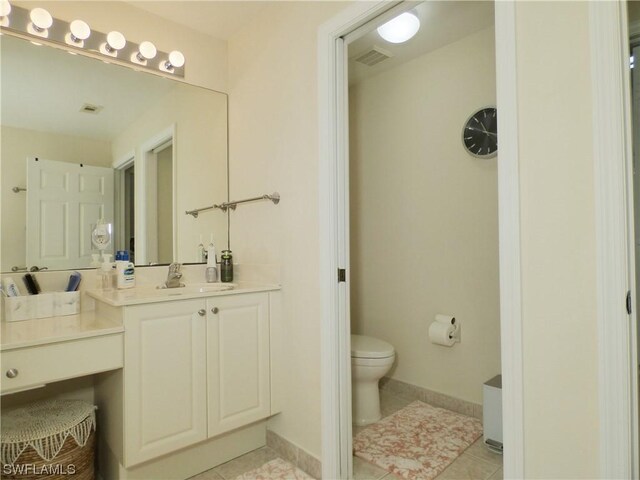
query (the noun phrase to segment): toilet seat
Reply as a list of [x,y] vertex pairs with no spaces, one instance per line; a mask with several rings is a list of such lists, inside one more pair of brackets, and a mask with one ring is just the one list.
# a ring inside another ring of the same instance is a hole
[[392,345],[382,340],[376,338],[363,335],[351,335],[351,358],[370,359],[381,359],[394,356],[395,352]]

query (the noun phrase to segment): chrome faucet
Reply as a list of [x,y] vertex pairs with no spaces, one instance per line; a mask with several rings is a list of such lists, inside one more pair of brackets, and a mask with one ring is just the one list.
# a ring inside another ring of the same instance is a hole
[[182,273],[180,271],[181,267],[181,263],[170,263],[167,279],[165,283],[165,288],[175,288],[184,287],[184,284],[179,281],[182,277]]

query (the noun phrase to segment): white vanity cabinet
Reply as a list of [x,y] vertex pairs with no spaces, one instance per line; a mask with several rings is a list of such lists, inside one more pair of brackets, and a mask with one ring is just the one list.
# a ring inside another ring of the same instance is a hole
[[[227,436],[239,435],[243,428],[251,428],[256,442],[264,438],[264,427],[256,431],[256,424],[279,411],[278,388],[280,381],[280,316],[280,291],[256,291],[122,306],[97,302],[97,309],[106,316],[121,316],[124,327],[124,370],[104,376],[96,389],[103,437],[115,457],[107,459],[119,478],[129,478],[122,472],[133,468],[136,472],[155,464],[169,465],[172,470],[180,473],[181,455],[188,455],[189,449],[201,449],[210,442],[217,442],[218,451],[236,452],[240,445],[225,449],[220,447]],[[230,441],[238,443],[234,436]]]
[[136,464],[179,449],[207,438],[207,414],[206,395],[207,369],[205,300],[185,300],[174,302],[149,304],[126,307],[124,323],[125,330],[124,413],[126,451],[127,464]]
[[207,300],[207,358],[208,436],[212,437],[266,417],[270,415],[270,379],[269,296],[265,293],[217,297]]

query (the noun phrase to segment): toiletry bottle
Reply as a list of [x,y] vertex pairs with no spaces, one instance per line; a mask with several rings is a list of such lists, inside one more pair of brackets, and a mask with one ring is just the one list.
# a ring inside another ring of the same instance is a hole
[[197,262],[202,263],[206,262],[206,252],[202,239],[202,235],[200,235],[200,242],[197,248],[198,248],[197,257]]
[[81,282],[82,278],[81,272],[75,271],[70,276],[68,284],[65,290],[67,292],[73,292],[77,291]]
[[214,245],[213,244],[213,238],[212,238],[207,251],[207,257],[206,280],[209,284],[217,281],[218,276],[217,257]]
[[129,261],[129,255],[128,251],[118,251],[116,255],[116,284],[118,289],[123,289],[135,287],[135,265]]
[[12,297],[16,297],[21,296],[20,291],[14,280],[10,277],[5,277],[3,280],[3,289],[7,296]]
[[[103,251],[101,254],[101,260],[98,264],[96,271],[96,288],[101,289],[112,289],[114,286],[114,271],[115,263],[111,262],[112,254],[105,254]],[[103,277],[108,276],[108,279]]]
[[101,265],[101,267],[99,270],[99,276],[100,288],[104,291],[111,291],[114,287],[113,274],[114,276],[113,267],[113,263],[104,261]]
[[223,250],[221,256],[221,282],[233,282],[233,263],[232,252],[229,250]]

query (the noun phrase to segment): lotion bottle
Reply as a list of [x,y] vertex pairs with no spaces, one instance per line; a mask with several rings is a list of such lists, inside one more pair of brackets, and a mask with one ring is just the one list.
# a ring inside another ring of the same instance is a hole
[[129,261],[129,255],[128,251],[119,251],[116,256],[116,284],[118,289],[123,289],[135,287],[135,265]]

